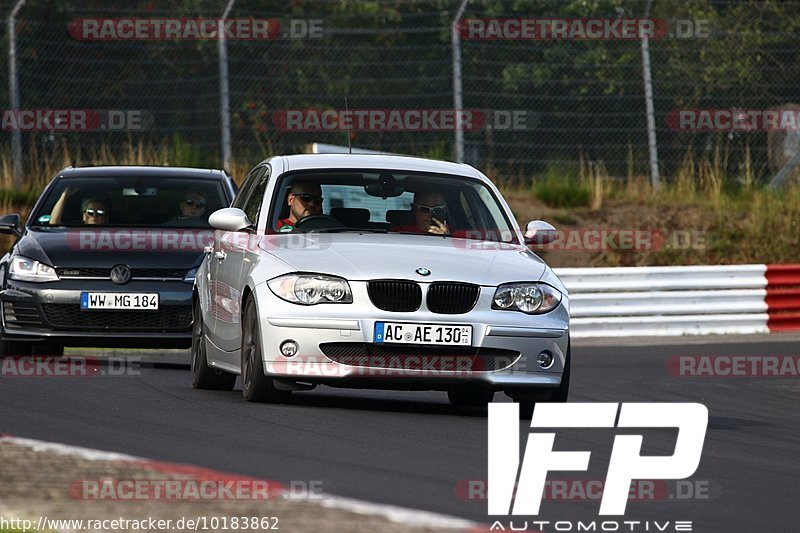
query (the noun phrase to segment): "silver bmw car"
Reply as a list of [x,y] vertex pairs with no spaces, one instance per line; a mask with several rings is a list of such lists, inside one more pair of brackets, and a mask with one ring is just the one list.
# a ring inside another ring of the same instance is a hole
[[292,391],[307,390],[322,385],[338,387],[446,391],[452,404],[462,406],[485,406],[499,390],[521,404],[523,414],[538,401],[567,401],[570,371],[569,304],[566,287],[527,245],[548,242],[556,236],[552,225],[534,220],[521,230],[497,188],[485,175],[467,165],[406,157],[378,155],[294,155],[269,158],[254,167],[230,207],[213,212],[208,221],[216,230],[196,277],[193,299],[192,378],[194,388],[232,390],[239,374],[245,400],[275,402],[286,400]]

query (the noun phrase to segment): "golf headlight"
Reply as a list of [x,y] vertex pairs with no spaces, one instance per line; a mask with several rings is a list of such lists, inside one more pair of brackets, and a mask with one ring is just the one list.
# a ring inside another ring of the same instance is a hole
[[59,279],[54,269],[50,266],[29,258],[15,254],[11,259],[9,269],[9,275],[11,279],[15,280],[33,282],[43,282],[58,281]]
[[270,290],[277,296],[284,300],[294,303],[305,305],[313,305],[321,303],[352,303],[352,294],[348,282],[341,278],[320,274],[289,274],[272,279],[268,283]]
[[542,283],[511,283],[501,285],[497,288],[493,300],[492,309],[520,311],[529,314],[543,314],[555,309],[560,303],[562,295],[558,290],[549,285]]
[[188,271],[183,279],[184,282],[189,283],[194,283],[198,269],[197,267]]

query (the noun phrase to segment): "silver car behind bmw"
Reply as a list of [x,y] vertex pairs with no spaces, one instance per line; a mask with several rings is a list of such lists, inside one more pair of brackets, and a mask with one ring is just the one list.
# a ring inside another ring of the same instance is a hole
[[535,220],[521,231],[501,194],[488,178],[470,166],[408,157],[373,155],[299,155],[269,158],[253,168],[231,206],[213,213],[208,221],[217,230],[197,274],[193,299],[192,375],[194,388],[233,389],[237,374],[242,376],[243,397],[250,401],[284,401],[292,391],[323,385],[339,387],[446,391],[453,405],[484,406],[499,390],[521,404],[523,414],[531,412],[535,401],[566,401],[569,387],[570,352],[568,291],[552,271],[526,244],[547,242],[555,236],[551,225]]

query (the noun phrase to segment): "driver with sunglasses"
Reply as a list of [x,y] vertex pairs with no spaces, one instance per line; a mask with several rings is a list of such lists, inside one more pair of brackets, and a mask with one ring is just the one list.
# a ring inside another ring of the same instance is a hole
[[81,208],[82,218],[84,224],[91,225],[108,224],[109,204],[106,198],[99,196],[92,196],[83,200]]
[[[450,230],[447,224],[446,219],[447,207],[442,193],[434,191],[419,191],[415,193],[411,211],[412,219],[410,224],[391,228],[390,231],[395,232],[426,233],[444,235],[450,235]],[[442,218],[437,218],[435,215]]]
[[311,182],[296,182],[291,187],[287,197],[287,203],[289,206],[289,216],[278,221],[276,230],[280,232],[284,232],[293,231],[297,222],[302,219],[310,216],[322,214],[322,205],[323,199],[320,184]]
[[188,191],[183,197],[179,204],[181,215],[177,218],[181,219],[196,218],[200,217],[205,213],[207,202],[206,197],[201,193],[192,191]]

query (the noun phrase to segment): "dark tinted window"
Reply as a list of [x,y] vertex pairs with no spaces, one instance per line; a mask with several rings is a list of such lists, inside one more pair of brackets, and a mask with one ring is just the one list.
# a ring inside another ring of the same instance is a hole
[[157,176],[115,177],[78,177],[61,178],[50,191],[39,209],[32,217],[32,224],[38,226],[79,226],[87,224],[96,224],[110,226],[161,227],[184,227],[209,228],[208,216],[217,209],[227,206],[228,201],[220,180],[167,177]]

